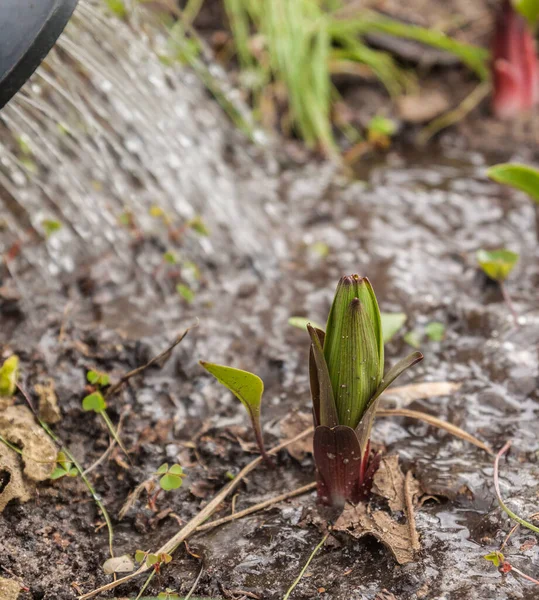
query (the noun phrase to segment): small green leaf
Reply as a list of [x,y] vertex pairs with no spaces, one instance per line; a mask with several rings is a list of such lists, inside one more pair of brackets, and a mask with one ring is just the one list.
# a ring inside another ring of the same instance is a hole
[[44,230],[46,237],[49,237],[61,229],[62,225],[60,221],[49,219],[44,219],[42,222],[42,226]]
[[87,378],[88,382],[92,384],[96,384],[98,382],[99,378],[99,374],[96,372],[91,370],[87,372]]
[[415,329],[408,332],[403,336],[404,341],[411,346],[418,349],[421,345],[422,334],[419,330]]
[[13,355],[6,359],[0,368],[0,396],[11,396],[15,393],[19,371],[19,359],[17,355]]
[[135,561],[139,563],[145,560],[146,557],[148,553],[141,550],[137,550],[135,553]]
[[176,289],[177,293],[185,300],[189,303],[192,303],[195,297],[195,294],[192,289],[188,286],[184,284],[179,283],[178,285],[177,283]]
[[183,469],[180,464],[175,464],[171,466],[169,470],[169,473],[177,475],[183,475]]
[[483,558],[493,563],[496,568],[498,568],[504,563],[505,559],[504,555],[500,552],[498,551],[494,551],[484,556]]
[[437,322],[431,322],[426,325],[425,330],[426,335],[428,336],[431,341],[438,342],[443,340],[445,336],[445,327],[443,323]]
[[392,120],[382,116],[376,114],[370,121],[367,127],[369,133],[373,133],[378,134],[385,136],[390,137],[396,133],[397,127],[396,123]]
[[171,562],[172,561],[172,557],[170,554],[166,553],[160,553],[158,557],[160,562],[167,564]]
[[209,231],[201,217],[197,216],[188,222],[188,226],[197,233],[202,236],[209,236]]
[[167,472],[169,467],[167,463],[165,463],[161,465],[156,472],[158,474],[163,474]]
[[238,398],[246,408],[251,416],[259,416],[264,385],[261,379],[256,375],[252,373],[231,367],[211,363],[204,361],[199,361],[199,364],[203,367]]
[[404,313],[389,313],[381,312],[381,318],[383,337],[384,343],[388,343],[396,334],[402,327],[405,323],[407,319],[407,315]]
[[172,251],[168,251],[164,253],[163,258],[168,264],[174,265],[178,263],[176,254]]
[[157,555],[155,554],[148,554],[146,560],[146,564],[150,567],[158,563],[159,561],[159,559]]
[[57,456],[55,468],[50,476],[50,480],[55,480],[65,476],[73,477],[78,475],[78,472],[76,468],[72,467],[72,462],[68,458],[64,452],[60,451]]
[[516,264],[519,258],[518,254],[508,250],[504,249],[489,251],[480,249],[477,253],[476,257],[479,265],[486,275],[495,281],[502,282],[506,279]]
[[487,176],[499,183],[507,185],[525,192],[533,199],[539,203],[539,170],[523,164],[511,163],[504,163],[490,167],[487,171]]
[[83,398],[82,406],[85,411],[93,411],[97,413],[102,413],[106,408],[106,403],[101,393],[99,392],[95,392]]
[[316,329],[324,330],[324,327],[318,324],[310,319],[303,317],[293,316],[288,319],[288,324],[292,326],[296,327],[305,331],[307,331],[307,325],[310,324]]
[[109,10],[117,17],[123,19],[127,16],[127,10],[123,0],[105,0],[105,3]]
[[536,25],[539,18],[539,0],[514,0],[513,3],[515,9],[526,18],[531,28],[534,29],[535,25]]

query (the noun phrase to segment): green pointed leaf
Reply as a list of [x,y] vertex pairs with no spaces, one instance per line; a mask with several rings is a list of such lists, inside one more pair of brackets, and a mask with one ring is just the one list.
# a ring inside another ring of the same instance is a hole
[[539,203],[539,170],[523,164],[513,163],[504,163],[490,167],[487,171],[487,176],[499,183],[507,185],[525,192],[533,199]]
[[193,290],[188,286],[184,284],[179,283],[176,287],[177,293],[188,303],[192,303],[195,298],[195,294]]
[[494,551],[484,556],[483,558],[493,563],[496,568],[498,568],[505,562],[505,558],[503,554],[498,551]]
[[308,324],[307,329],[311,339],[311,349],[312,359],[310,363],[311,392],[313,400],[313,404],[317,425],[323,425],[329,427],[334,427],[338,425],[338,416],[332,386],[329,375],[328,367],[323,353],[322,344],[323,338],[319,335],[318,331]]
[[505,249],[501,249],[492,251],[478,250],[477,255],[477,261],[481,268],[488,277],[499,282],[503,282],[508,276],[516,264],[519,258],[518,254]]
[[381,395],[403,372],[415,364],[419,362],[424,358],[422,353],[416,351],[401,360],[388,371],[372,398],[369,405],[356,429],[362,453],[364,453],[368,443],[370,436],[378,402]]
[[445,336],[445,327],[443,323],[433,321],[427,324],[425,328],[425,332],[428,337],[431,341],[438,342],[443,340]]
[[[339,424],[355,428],[359,422],[381,380],[377,341],[370,316],[360,300],[356,297],[349,304],[344,312],[339,331],[340,339],[333,338],[334,346],[331,351],[326,354],[338,417]],[[328,343],[329,328],[324,348],[325,351]]]
[[405,323],[407,319],[407,315],[404,313],[389,313],[381,312],[381,320],[383,335],[383,339],[384,343],[388,343],[396,334],[402,327]]
[[12,396],[15,392],[18,378],[19,368],[19,359],[17,355],[12,355],[4,361],[3,365],[0,368],[0,396]]
[[167,472],[169,468],[167,463],[165,463],[161,465],[156,472],[158,474],[163,474]]
[[82,406],[85,411],[93,411],[97,413],[103,413],[106,408],[106,403],[101,393],[99,392],[95,392],[83,398]]
[[49,237],[58,231],[62,228],[62,223],[56,220],[48,219],[43,219],[42,224],[46,237]]
[[198,362],[223,385],[233,393],[242,403],[246,408],[251,416],[259,417],[261,408],[261,401],[264,388],[262,380],[256,375],[249,372],[231,367],[215,364],[203,361]]

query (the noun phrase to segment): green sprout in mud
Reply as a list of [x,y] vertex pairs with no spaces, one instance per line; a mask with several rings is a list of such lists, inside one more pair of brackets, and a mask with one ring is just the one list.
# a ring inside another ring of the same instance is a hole
[[158,497],[163,492],[173,491],[179,489],[183,484],[183,480],[186,476],[180,464],[174,464],[170,466],[166,463],[163,463],[156,471],[155,475],[159,477],[159,488],[156,493],[149,497],[148,503],[150,508],[155,511]]
[[82,405],[83,410],[90,412],[92,411],[101,416],[112,437],[127,457],[129,456],[123,444],[114,425],[111,420],[106,411],[107,405],[105,399],[100,391],[95,391],[83,398]]
[[59,221],[51,219],[44,219],[42,222],[42,226],[46,236],[48,238],[59,231],[62,227],[62,223]]
[[166,553],[156,554],[151,553],[148,551],[137,550],[135,553],[135,561],[141,564],[144,563],[148,567],[152,567],[155,571],[159,572],[162,565],[167,564],[172,561],[172,556]]
[[[414,352],[399,362],[384,375],[384,336],[382,318],[374,291],[368,279],[354,274],[339,281],[325,330],[306,324],[311,341],[309,365],[313,414],[315,429],[313,447],[316,467],[319,499],[322,503],[341,507],[346,501],[356,503],[368,496],[374,474],[379,464],[380,455],[371,455],[370,437],[379,398],[388,386],[407,369],[423,359],[421,352]],[[254,374],[230,367],[200,361],[201,365],[234,394],[248,410],[261,453],[265,456],[260,423],[260,406],[264,387],[261,379]],[[297,317],[292,324],[303,325]]]
[[195,292],[187,285],[179,282],[176,286],[176,290],[179,296],[183,298],[189,305],[194,301],[195,297]]
[[476,257],[479,265],[482,270],[488,278],[498,283],[504,300],[512,315],[515,323],[519,322],[509,294],[505,285],[505,281],[517,263],[519,258],[519,254],[506,249],[502,249],[489,251],[481,249],[477,251]]
[[423,327],[417,327],[406,333],[403,338],[406,343],[415,348],[420,348],[424,340],[425,336],[432,342],[441,342],[445,337],[446,332],[444,323],[433,321],[428,323]]
[[266,452],[264,444],[260,420],[262,395],[263,395],[264,387],[263,381],[255,374],[239,369],[227,366],[211,363],[204,361],[199,361],[199,364],[203,367],[238,398],[247,410],[250,418],[260,452],[268,464],[273,465],[272,460]]
[[0,368],[0,397],[8,397],[13,396],[17,388],[17,384],[19,369],[19,358],[15,354],[6,359]]
[[160,600],[179,600],[180,598],[179,594],[170,588],[166,588],[165,592],[160,592],[157,597]]
[[71,477],[75,477],[78,475],[78,471],[71,460],[67,456],[63,451],[60,451],[57,456],[56,462],[56,466],[50,477],[51,480],[56,480],[61,478],[65,476]]
[[109,385],[110,381],[110,376],[106,373],[95,370],[91,370],[87,372],[87,381],[93,385],[101,387],[105,387]]

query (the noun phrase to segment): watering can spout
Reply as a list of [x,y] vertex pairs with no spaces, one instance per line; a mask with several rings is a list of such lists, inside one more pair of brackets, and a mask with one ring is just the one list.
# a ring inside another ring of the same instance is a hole
[[70,18],[79,0],[0,0],[0,109],[13,97],[29,78],[45,57],[59,37]]

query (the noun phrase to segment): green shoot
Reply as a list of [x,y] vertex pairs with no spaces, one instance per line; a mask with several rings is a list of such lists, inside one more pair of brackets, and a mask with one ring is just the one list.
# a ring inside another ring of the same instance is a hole
[[78,473],[77,469],[73,465],[73,463],[62,450],[57,454],[56,467],[50,476],[50,480],[56,480],[66,476],[72,477],[76,477]]
[[19,358],[15,354],[6,359],[0,368],[0,397],[12,397],[16,390],[19,371]]
[[160,600],[180,600],[180,596],[175,591],[170,588],[166,588],[165,592],[160,592],[157,597]]
[[100,415],[109,430],[110,434],[128,458],[129,460],[129,455],[122,442],[118,434],[118,433],[106,411],[107,405],[105,400],[101,392],[97,391],[84,397],[82,404],[82,409],[88,412],[92,411]]
[[170,467],[165,463],[158,468],[156,474],[161,475],[159,482],[161,489],[165,491],[169,491],[178,489],[182,486],[185,475],[180,464],[175,464]]
[[163,254],[163,258],[165,262],[171,265],[176,265],[178,261],[176,254],[172,251],[168,251]]
[[504,249],[489,251],[480,249],[477,253],[476,257],[479,265],[485,274],[491,279],[498,282],[505,302],[514,319],[515,323],[518,323],[518,318],[509,294],[505,285],[505,281],[515,266],[519,258],[518,254],[508,250]]
[[496,568],[498,568],[505,562],[505,558],[503,554],[498,551],[494,551],[484,556],[483,558],[490,562],[492,562]]
[[95,370],[91,370],[87,372],[87,381],[92,384],[100,387],[104,387],[108,386],[110,382],[110,378],[108,374]]
[[246,371],[226,366],[211,363],[199,360],[199,364],[203,367],[238,398],[248,411],[254,431],[259,449],[263,457],[269,464],[273,464],[270,457],[265,450],[260,422],[261,405],[261,401],[264,389],[264,385],[261,379],[256,375]]
[[188,286],[179,282],[176,286],[176,290],[179,295],[189,304],[193,302],[195,298],[195,292]]
[[539,203],[539,170],[524,164],[510,163],[504,163],[490,167],[486,173],[489,178],[501,184],[504,184],[527,193],[535,202]]
[[126,18],[128,14],[126,6],[123,0],[104,0],[107,7],[117,18],[124,19]]
[[44,231],[47,238],[51,236],[62,228],[62,223],[59,221],[51,219],[44,219],[42,222],[42,226]]
[[425,332],[427,336],[430,340],[435,342],[439,342],[443,340],[445,336],[445,327],[443,323],[433,321],[429,323],[425,326]]
[[188,221],[187,226],[197,233],[202,236],[209,236],[210,232],[204,222],[200,216],[198,216]]
[[539,0],[515,0],[513,3],[516,10],[524,16],[527,20],[533,31],[539,19]]

